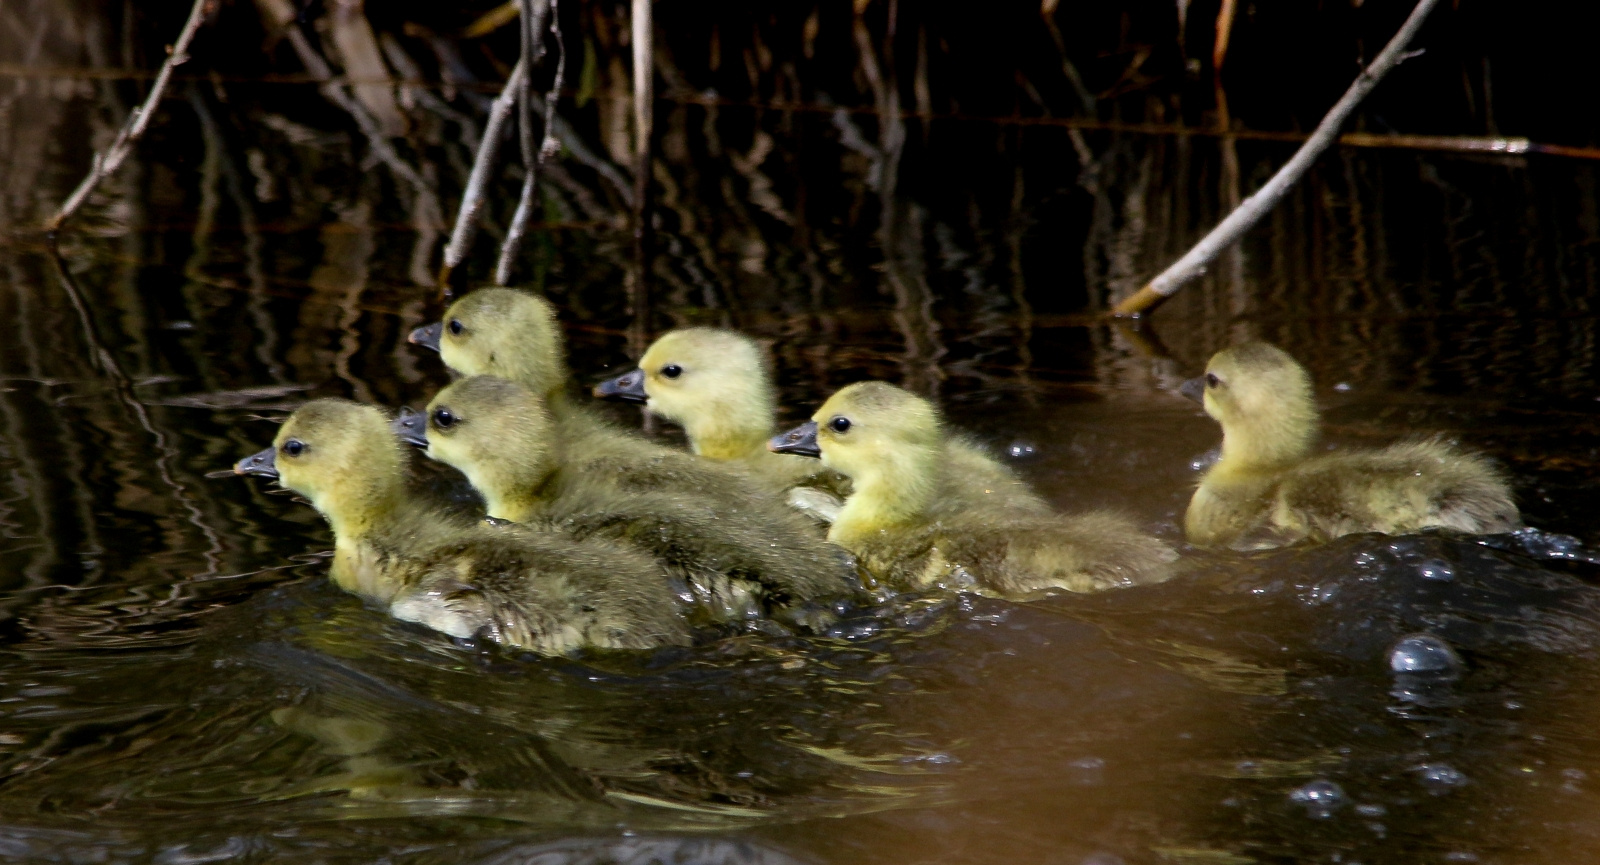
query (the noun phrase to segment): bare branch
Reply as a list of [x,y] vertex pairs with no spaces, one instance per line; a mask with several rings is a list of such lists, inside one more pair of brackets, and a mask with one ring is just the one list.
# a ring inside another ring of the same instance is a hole
[[[529,76],[525,76],[519,96],[519,130],[525,174],[519,201],[501,248],[495,271],[495,284],[506,285],[510,281],[516,259],[531,221],[540,176],[552,138],[553,113],[563,84],[566,53],[560,43],[559,20],[553,20],[560,51],[555,79],[544,103],[543,142],[537,149],[534,144],[532,119],[536,111]],[[543,55],[545,16],[560,13],[554,1],[520,0],[523,4],[523,56],[537,60]]]
[[187,50],[206,14],[209,0],[195,0],[189,16],[177,39],[169,49],[169,56],[162,66],[145,101],[130,114],[122,129],[109,147],[95,156],[89,173],[45,225],[46,231],[53,233],[59,230],[82,206],[92,192],[105,178],[116,171],[131,152],[132,144],[144,134],[153,113],[163,96],[175,67],[187,61]]
[[450,272],[463,261],[470,248],[477,226],[477,218],[483,206],[488,180],[503,134],[505,123],[510,114],[527,71],[527,58],[521,58],[513,69],[501,93],[492,104],[484,132],[461,203],[450,239],[445,248],[439,283],[442,290],[447,288]]
[[1361,73],[1295,154],[1263,187],[1243,202],[1185,255],[1112,310],[1114,315],[1137,315],[1151,309],[1177,292],[1183,285],[1204,273],[1207,267],[1222,251],[1235,243],[1275,206],[1307,171],[1325,149],[1338,139],[1339,130],[1362,100],[1392,68],[1404,58],[1406,48],[1438,0],[1419,0],[1409,17],[1373,62]]

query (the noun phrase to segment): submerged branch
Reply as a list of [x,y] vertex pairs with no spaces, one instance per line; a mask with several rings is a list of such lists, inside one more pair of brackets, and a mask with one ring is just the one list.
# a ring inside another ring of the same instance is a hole
[[163,64],[145,101],[131,113],[121,130],[108,148],[95,156],[89,173],[45,225],[46,231],[54,233],[79,210],[92,192],[104,179],[119,168],[131,151],[132,144],[142,136],[171,79],[173,69],[188,60],[187,50],[207,12],[210,0],[195,0],[189,16],[177,39],[169,48],[168,58]]
[[1115,316],[1137,315],[1150,310],[1177,292],[1183,285],[1204,273],[1208,265],[1224,250],[1238,241],[1285,196],[1324,151],[1338,139],[1338,131],[1364,98],[1391,69],[1409,56],[1405,50],[1438,0],[1419,0],[1410,16],[1373,62],[1360,74],[1341,98],[1325,116],[1310,137],[1280,170],[1180,259],[1112,310]]

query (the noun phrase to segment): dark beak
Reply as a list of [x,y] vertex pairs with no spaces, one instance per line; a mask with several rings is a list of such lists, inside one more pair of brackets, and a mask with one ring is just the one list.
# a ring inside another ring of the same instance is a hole
[[1206,383],[1204,376],[1185,380],[1178,390],[1181,395],[1203,406]]
[[814,421],[809,421],[796,428],[773,437],[768,444],[769,450],[775,453],[790,454],[812,457],[820,457],[821,453],[817,443],[818,424]]
[[426,434],[426,414],[413,411],[408,407],[402,407],[398,415],[390,424],[390,429],[399,439],[408,444],[426,448],[429,444]]
[[270,446],[265,449],[242,459],[235,464],[233,470],[236,475],[255,475],[272,478],[278,478],[279,474],[275,464],[275,446]]
[[632,371],[605,381],[595,386],[592,394],[598,398],[611,399],[639,403],[647,403],[648,397],[643,386],[645,375],[641,369]]
[[440,342],[444,323],[441,321],[419,327],[413,330],[408,337],[408,342],[436,351],[440,351]]

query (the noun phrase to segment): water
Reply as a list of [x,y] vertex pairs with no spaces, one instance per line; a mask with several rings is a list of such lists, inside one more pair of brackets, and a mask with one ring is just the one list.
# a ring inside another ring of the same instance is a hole
[[[684,650],[543,660],[461,643],[389,619],[326,583],[327,530],[310,509],[254,480],[206,477],[271,440],[274,418],[316,395],[420,406],[446,378],[437,358],[404,343],[438,308],[417,273],[415,202],[308,85],[258,81],[293,60],[262,61],[249,7],[227,7],[195,63],[230,75],[178,83],[143,148],[62,241],[67,280],[32,232],[131,104],[132,86],[71,75],[5,72],[0,371],[0,855],[54,861],[730,862],[1569,862],[1595,859],[1600,706],[1597,474],[1600,422],[1595,303],[1600,254],[1593,163],[1369,150],[1337,150],[1241,249],[1159,313],[1144,335],[1087,318],[1182,250],[1230,199],[1229,159],[1246,191],[1288,155],[1283,144],[1087,131],[1085,165],[1062,128],[971,119],[1010,114],[1013,76],[952,80],[950,56],[1011,57],[1059,116],[1073,110],[1051,42],[1004,45],[1037,11],[1005,8],[985,22],[907,10],[891,64],[913,106],[919,37],[931,59],[930,111],[966,118],[896,124],[864,111],[837,117],[819,99],[871,109],[878,95],[855,61],[848,7],[824,10],[816,57],[792,40],[751,41],[804,23],[661,9],[687,93],[714,86],[726,101],[707,107],[670,86],[659,117],[662,188],[649,322],[627,315],[628,238],[599,224],[625,211],[603,179],[579,165],[531,243],[524,270],[562,309],[581,382],[625,369],[642,331],[689,323],[733,324],[772,341],[789,423],[845,382],[879,376],[924,391],[1063,508],[1118,506],[1175,542],[1183,507],[1217,427],[1170,389],[1217,348],[1247,336],[1277,340],[1313,370],[1332,443],[1374,445],[1417,431],[1445,433],[1508,464],[1531,531],[1488,539],[1356,536],[1320,547],[1237,556],[1188,552],[1183,576],[1163,586],[1024,604],[916,597],[852,614],[827,638],[741,637]],[[1501,130],[1582,142],[1594,119],[1531,111],[1552,97],[1496,50],[1442,38],[1363,121],[1380,129],[1421,112],[1414,131],[1487,132],[1483,80],[1493,65]],[[1066,38],[1096,92],[1111,88],[1130,55],[1153,43],[1150,89],[1102,99],[1124,119],[1199,121],[1194,84],[1151,23],[1167,11],[1129,7],[1129,27],[1099,16]],[[120,7],[32,5],[40,47],[8,53],[38,67],[150,65],[180,8],[126,24]],[[1258,128],[1304,127],[1325,102],[1240,73],[1231,85],[1235,114]],[[452,204],[467,155],[452,126],[419,123],[410,150]],[[595,96],[571,116],[606,156],[608,40],[586,6],[570,27],[596,40]],[[1316,50],[1346,65],[1353,36],[1343,9]],[[1242,30],[1235,60],[1246,73],[1278,55]],[[1439,32],[1481,33],[1498,19],[1468,9]],[[744,107],[792,88],[816,110]],[[1432,95],[1461,67],[1473,107]],[[710,69],[700,37],[715,21],[723,62]],[[1349,25],[1373,45],[1391,25],[1374,17]],[[467,270],[480,277],[492,264],[492,230]],[[881,36],[888,12],[871,4],[864,25]]]

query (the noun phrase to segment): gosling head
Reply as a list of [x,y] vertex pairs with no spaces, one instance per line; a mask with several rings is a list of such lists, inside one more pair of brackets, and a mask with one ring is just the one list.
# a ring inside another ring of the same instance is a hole
[[481,288],[468,294],[450,306],[442,321],[415,329],[408,338],[412,343],[437,350],[447,367],[466,376],[491,375],[516,381],[548,398],[561,395],[567,378],[563,335],[552,305],[542,297],[526,292],[503,288]]
[[944,436],[942,418],[931,402],[887,383],[874,381],[852,384],[833,394],[814,414],[810,422],[773,438],[768,447],[776,452],[820,457],[825,465],[860,482],[888,480],[899,486],[922,482],[936,464]]
[[306,404],[292,414],[279,431],[272,446],[237,462],[235,473],[275,477],[281,485],[302,495],[331,523],[339,537],[357,537],[394,506],[403,494],[405,452],[388,431],[388,420],[378,408],[338,399],[321,399]]
[[495,376],[476,376],[457,381],[439,392],[426,409],[426,440],[429,456],[459,469],[486,499],[488,516],[520,522],[531,517],[539,491],[559,463],[560,447],[554,433],[554,423],[544,400],[526,386]]
[[1267,343],[1251,342],[1225,349],[1211,358],[1204,376],[1184,383],[1184,395],[1199,399],[1208,414],[1222,425],[1224,433],[1223,459],[1242,464],[1273,465],[1295,460],[1306,455],[1316,435],[1318,418],[1308,372],[1286,352]]
[[743,458],[759,453],[771,430],[776,404],[769,370],[761,347],[752,339],[735,331],[707,328],[689,328],[669,332],[655,341],[640,359],[639,368],[597,385],[593,393],[599,397],[646,403],[652,413],[685,427],[695,453],[716,459]]

